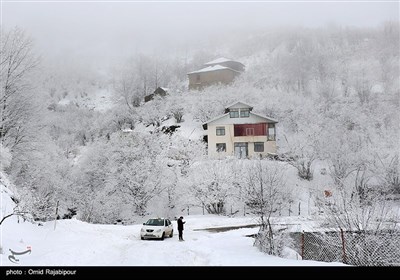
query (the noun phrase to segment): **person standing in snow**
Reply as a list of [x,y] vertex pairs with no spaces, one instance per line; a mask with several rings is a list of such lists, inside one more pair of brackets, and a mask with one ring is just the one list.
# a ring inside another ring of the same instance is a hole
[[183,232],[184,226],[182,226],[186,223],[183,221],[183,217],[181,215],[180,217],[177,221],[179,236],[179,241],[184,241],[183,236]]

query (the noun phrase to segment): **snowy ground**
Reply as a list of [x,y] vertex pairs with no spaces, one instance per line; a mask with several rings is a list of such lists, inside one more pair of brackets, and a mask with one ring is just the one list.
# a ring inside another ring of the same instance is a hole
[[[16,223],[16,218],[12,217],[6,220],[1,227],[3,253],[1,257],[1,266],[27,266],[303,266],[342,265],[338,263],[327,263],[280,258],[266,255],[257,250],[253,245],[253,238],[245,236],[256,232],[257,228],[244,228],[225,232],[215,233],[195,229],[218,226],[243,224],[243,219],[207,216],[186,216],[186,227],[184,233],[185,242],[179,242],[176,234],[171,238],[167,238],[163,241],[153,240],[140,240],[140,225],[94,225],[75,220],[58,220],[54,231],[54,222],[49,222],[40,227],[27,222]],[[15,264],[9,261],[9,249],[18,252],[26,251],[29,245],[32,253],[19,256],[19,263]],[[173,220],[175,230],[177,223]]]

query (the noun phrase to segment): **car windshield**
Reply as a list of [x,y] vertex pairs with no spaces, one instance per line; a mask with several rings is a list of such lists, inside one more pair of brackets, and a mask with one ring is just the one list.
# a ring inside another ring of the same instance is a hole
[[150,219],[144,224],[148,225],[157,226],[164,226],[164,220],[162,219]]

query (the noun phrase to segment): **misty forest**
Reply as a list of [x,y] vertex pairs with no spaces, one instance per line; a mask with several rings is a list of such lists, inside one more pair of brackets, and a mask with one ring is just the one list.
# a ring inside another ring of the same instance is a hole
[[[3,28],[1,44],[1,94],[0,98],[1,180],[14,192],[14,214],[35,223],[72,218],[95,224],[112,224],[121,219],[127,224],[141,223],[146,216],[160,216],[173,218],[182,214],[210,214],[230,216],[257,215],[268,239],[272,237],[271,217],[293,215],[313,217],[321,215],[330,227],[377,230],[384,223],[398,224],[400,197],[399,146],[400,135],[399,22],[388,21],[374,27],[364,27],[328,25],[321,27],[279,27],[234,34],[227,33],[198,45],[177,44],[167,52],[160,45],[152,51],[134,51],[102,68],[74,59],[50,59],[35,46],[35,37],[21,26]],[[276,119],[277,153],[270,156],[242,159],[232,156],[209,158],[208,148],[202,124],[225,113],[225,107],[239,101],[252,105],[254,113]],[[229,84],[216,84],[200,89],[188,89],[188,73],[201,68],[203,64],[219,57],[227,57],[242,62],[246,69]],[[268,243],[264,252],[276,254],[283,239],[276,235],[275,244]],[[143,100],[160,87],[169,89],[165,96],[155,95],[148,103]]]

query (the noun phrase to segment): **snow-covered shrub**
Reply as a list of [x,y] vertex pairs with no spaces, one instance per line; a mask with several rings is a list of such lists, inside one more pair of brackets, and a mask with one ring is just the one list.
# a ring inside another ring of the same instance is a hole
[[45,190],[41,190],[36,193],[32,193],[31,200],[27,201],[24,206],[32,215],[35,221],[47,221],[55,219],[56,205],[54,199],[54,194]]
[[177,123],[179,123],[183,122],[183,119],[184,109],[181,107],[176,106],[171,109],[171,112],[175,119]]
[[392,192],[396,194],[400,194],[400,168],[399,155],[395,155],[391,158],[389,158],[389,162],[386,166],[385,164],[383,170],[384,175],[384,179],[389,188]]
[[284,252],[285,247],[293,248],[294,244],[293,240],[286,231],[276,231],[271,238],[271,234],[268,230],[264,229],[265,230],[260,230],[257,234],[255,238],[254,245],[256,247],[261,251],[270,255],[273,255],[281,257],[286,257]]

